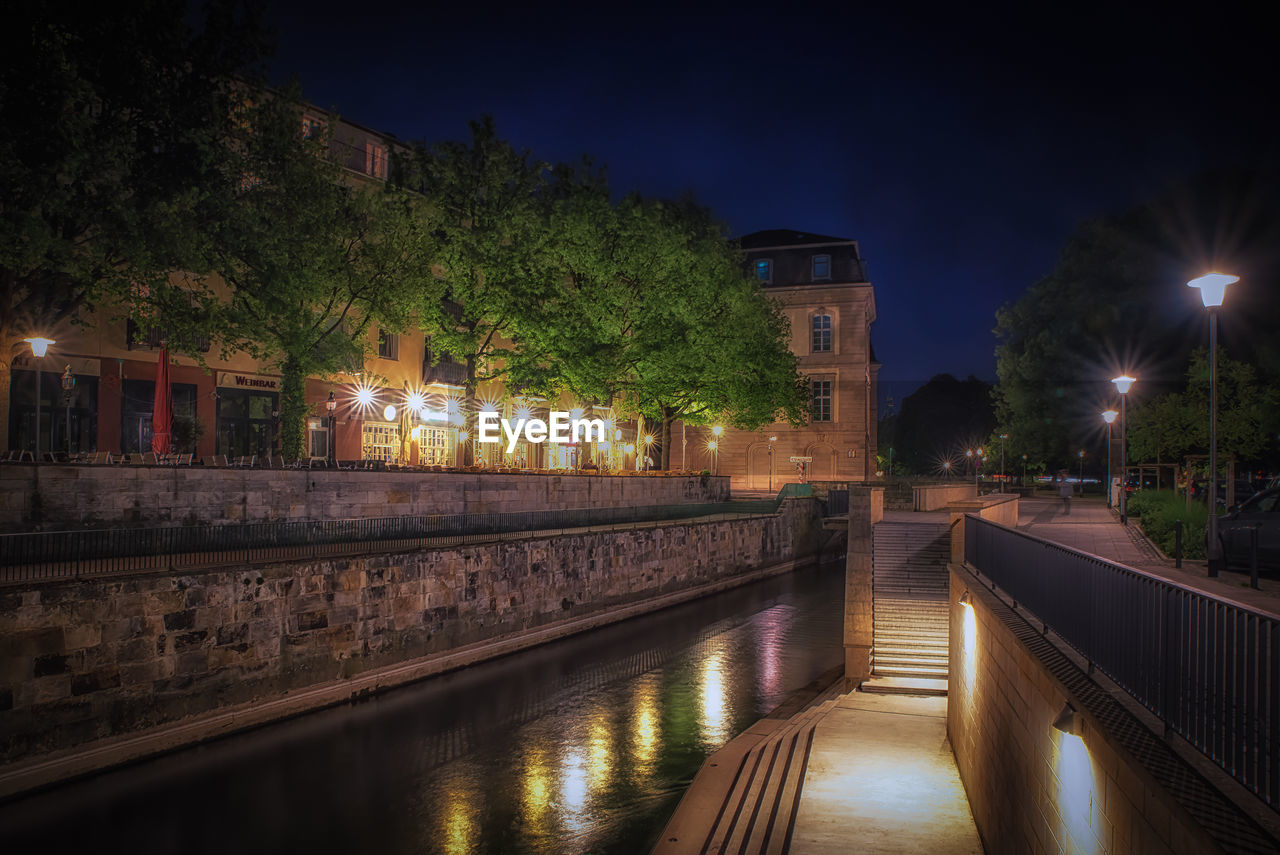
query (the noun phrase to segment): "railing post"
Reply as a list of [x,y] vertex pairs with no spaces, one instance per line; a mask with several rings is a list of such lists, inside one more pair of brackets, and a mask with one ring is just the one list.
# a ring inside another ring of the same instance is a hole
[[1175,545],[1174,556],[1176,568],[1181,568],[1183,560],[1183,543],[1184,525],[1183,520],[1177,519],[1175,522]]

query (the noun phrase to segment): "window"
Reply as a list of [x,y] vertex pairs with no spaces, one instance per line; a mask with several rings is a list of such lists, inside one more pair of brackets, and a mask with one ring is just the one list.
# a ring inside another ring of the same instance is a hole
[[398,344],[396,335],[383,329],[379,329],[378,340],[378,357],[393,360],[398,359]]
[[231,456],[265,455],[273,451],[278,413],[278,395],[273,393],[224,388],[218,390],[215,453]]
[[772,278],[772,263],[770,259],[760,259],[754,262],[755,276],[758,281],[766,282],[771,282]]
[[828,380],[811,380],[812,394],[812,422],[832,422],[832,382]]
[[368,140],[365,145],[366,151],[366,173],[372,176],[380,178],[387,178],[387,156],[385,146]]
[[812,279],[816,280],[831,279],[831,257],[827,254],[821,254],[812,256]]
[[308,452],[311,458],[329,458],[329,433],[326,419],[318,418],[308,418]]
[[322,119],[312,116],[304,114],[301,121],[303,138],[308,140],[321,137],[325,132],[327,128],[327,123]]
[[827,314],[815,314],[812,319],[812,352],[830,352],[832,348],[832,331],[831,316]]
[[[124,379],[121,385],[121,453],[145,453],[151,451],[153,433],[152,426],[155,390],[154,381]],[[197,386],[193,384],[171,383],[171,389],[175,421],[182,419],[195,419],[197,411]]]

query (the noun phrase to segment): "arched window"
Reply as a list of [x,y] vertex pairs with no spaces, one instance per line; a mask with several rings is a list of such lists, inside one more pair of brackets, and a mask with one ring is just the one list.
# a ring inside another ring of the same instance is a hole
[[832,320],[829,314],[815,314],[812,318],[812,352],[830,352],[832,348]]

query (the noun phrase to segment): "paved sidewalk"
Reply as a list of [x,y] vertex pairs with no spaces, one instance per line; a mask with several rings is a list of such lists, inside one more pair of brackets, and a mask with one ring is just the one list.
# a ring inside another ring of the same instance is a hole
[[1072,499],[1069,515],[1059,498],[1024,498],[1019,501],[1019,531],[1161,576],[1182,585],[1280,615],[1280,581],[1273,577],[1260,579],[1260,591],[1249,588],[1249,574],[1233,570],[1224,572],[1216,579],[1208,577],[1206,561],[1185,560],[1181,569],[1175,568],[1172,560],[1164,557],[1141,533],[1139,521],[1131,519],[1128,526],[1120,524],[1118,514],[1107,507],[1102,499]]
[[850,853],[929,853],[939,855],[981,855],[983,849],[946,735],[946,698],[876,694],[854,692],[843,695],[818,724],[789,851],[806,855],[846,855]]

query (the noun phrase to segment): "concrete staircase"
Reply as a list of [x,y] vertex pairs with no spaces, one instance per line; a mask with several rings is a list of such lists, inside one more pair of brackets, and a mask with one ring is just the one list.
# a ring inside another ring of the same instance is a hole
[[784,855],[788,852],[816,727],[840,697],[839,681],[800,712],[786,719],[764,719],[708,758],[653,851],[654,855]]
[[862,691],[892,693],[946,695],[948,668],[949,614],[947,565],[949,558],[949,536],[946,523],[882,522],[873,526],[873,564],[874,628],[872,662],[872,679],[863,684]]

